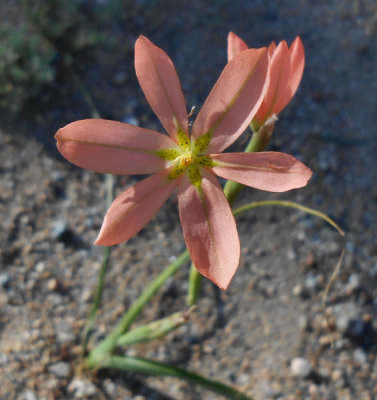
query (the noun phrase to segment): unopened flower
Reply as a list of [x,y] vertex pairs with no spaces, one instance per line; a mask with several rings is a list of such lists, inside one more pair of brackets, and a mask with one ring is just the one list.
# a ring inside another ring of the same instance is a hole
[[111,245],[126,241],[133,236],[147,224],[177,187],[180,218],[186,243],[192,260],[199,272],[225,290],[239,265],[240,244],[233,214],[215,175],[263,190],[279,192],[305,186],[312,172],[300,162],[287,154],[272,152],[250,154],[242,153],[220,154],[242,134],[259,108],[266,90],[265,83],[268,65],[268,55],[266,49],[244,51],[227,64],[197,117],[190,132],[186,106],[176,69],[168,55],[142,35],[135,44],[135,69],[141,87],[151,107],[167,131],[168,135],[124,123],[99,119],[91,119],[74,122],[59,130],[56,135],[57,145],[63,156],[76,165],[104,173],[121,174],[154,174],[127,189],[114,200],[106,215],[96,243],[102,245]]
[[[285,41],[281,41],[277,47],[274,41],[270,45],[268,49],[269,61],[269,69],[268,73],[269,79],[269,83],[262,102],[252,121],[252,126],[256,132],[266,121],[273,118],[283,110],[291,100],[298,88],[304,69],[305,59],[304,48],[300,37],[297,36],[289,48]],[[228,62],[241,52],[247,50],[248,46],[242,39],[232,32],[228,36]]]

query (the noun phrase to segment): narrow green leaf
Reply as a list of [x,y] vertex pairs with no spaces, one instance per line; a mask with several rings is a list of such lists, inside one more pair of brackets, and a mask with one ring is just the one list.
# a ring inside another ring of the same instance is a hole
[[179,312],[175,313],[170,316],[138,327],[126,333],[118,338],[117,342],[117,346],[129,346],[133,344],[158,339],[165,336],[165,335],[181,326],[187,322],[189,318],[189,310],[184,312]]
[[211,391],[219,394],[229,399],[236,400],[253,400],[251,397],[247,396],[233,387],[224,384],[218,381],[206,378],[201,375],[167,364],[142,358],[135,357],[110,356],[105,359],[102,365],[104,367],[117,369],[126,371],[149,374],[155,375],[176,377],[201,386]]
[[252,202],[247,204],[234,210],[233,213],[236,217],[237,216],[253,208],[268,206],[280,206],[292,208],[297,209],[304,212],[318,217],[324,220],[333,227],[343,236],[345,236],[345,233],[336,222],[329,217],[325,214],[317,210],[307,207],[301,205],[297,203],[289,201],[273,200],[267,200],[263,201]]

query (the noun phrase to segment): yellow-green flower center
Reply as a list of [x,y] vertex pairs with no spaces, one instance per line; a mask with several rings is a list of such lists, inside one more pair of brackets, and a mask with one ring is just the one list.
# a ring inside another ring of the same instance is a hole
[[204,167],[210,167],[214,166],[214,163],[208,155],[204,154],[210,142],[210,135],[206,134],[202,136],[195,141],[191,141],[189,137],[183,131],[179,130],[178,133],[178,140],[179,146],[175,148],[161,150],[156,152],[157,155],[167,161],[171,162],[172,168],[168,176],[168,179],[172,180],[176,179],[185,173],[193,185],[200,189],[202,177],[201,170]]

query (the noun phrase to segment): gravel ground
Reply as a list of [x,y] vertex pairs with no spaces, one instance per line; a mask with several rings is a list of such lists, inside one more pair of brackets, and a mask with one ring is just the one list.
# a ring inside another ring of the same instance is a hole
[[[306,68],[299,92],[281,116],[270,148],[292,154],[305,162],[316,173],[307,188],[279,195],[245,189],[237,204],[264,199],[294,200],[329,214],[346,230],[346,240],[322,221],[289,209],[260,208],[237,219],[242,245],[241,265],[228,290],[222,293],[208,281],[203,282],[202,295],[188,323],[163,340],[126,349],[125,354],[156,358],[237,386],[257,400],[332,399],[377,399],[377,265],[376,182],[377,4],[374,0],[280,1],[196,1],[137,1],[135,7],[126,8],[108,28],[113,35],[111,43],[92,54],[81,57],[75,68],[105,118],[128,121],[133,120],[148,128],[159,128],[140,91],[133,70],[133,42],[142,33],[170,54],[179,72],[189,108],[202,103],[226,61],[226,36],[232,30],[245,39],[252,48],[268,44],[272,39],[292,41],[299,33],[306,49]],[[91,114],[73,81],[60,76],[54,88],[37,99],[33,109],[13,118],[2,112],[0,123],[0,263],[0,398],[23,400],[82,399],[162,400],[221,399],[212,393],[174,379],[104,371],[90,375],[80,368],[80,339],[100,267],[102,249],[93,245],[105,211],[105,176],[71,166],[55,152],[53,136],[58,127]],[[172,198],[142,232],[125,244],[114,247],[92,345],[110,329],[151,279],[185,248],[176,210],[176,198]],[[167,283],[138,320],[148,321],[185,308],[188,270],[186,265]],[[342,269],[331,290],[326,306],[322,305],[323,292],[344,246],[346,250]],[[116,177],[116,193],[120,193],[134,178]],[[11,9],[15,2],[3,0]]]

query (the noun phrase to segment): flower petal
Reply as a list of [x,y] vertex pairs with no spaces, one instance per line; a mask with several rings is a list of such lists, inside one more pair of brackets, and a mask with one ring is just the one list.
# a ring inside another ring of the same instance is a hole
[[192,137],[197,140],[200,136],[209,135],[210,141],[206,151],[207,154],[221,152],[236,140],[245,130],[258,109],[264,95],[265,89],[265,83],[268,65],[268,56],[266,48],[260,49],[251,49],[241,52],[227,64],[204,104],[192,128]]
[[226,289],[234,274],[239,264],[240,246],[236,225],[229,205],[215,176],[210,172],[204,169],[200,192],[184,175],[178,187],[179,212],[185,239],[192,261],[200,273],[209,279],[222,289]]
[[312,174],[311,170],[298,160],[288,154],[276,152],[260,152],[258,153],[228,153],[211,155],[211,157],[218,165],[212,168],[213,172],[217,175],[223,178],[232,180],[245,185],[262,190],[274,192],[282,192],[306,186],[306,185]]
[[243,51],[249,48],[248,47],[246,43],[238,36],[235,33],[231,32],[228,35],[228,43],[227,50],[228,62],[231,60],[242,51]]
[[168,136],[156,132],[120,122],[100,119],[89,119],[74,122],[60,129],[55,136],[58,149],[64,157],[77,166],[100,172],[116,174],[144,174],[156,172],[166,167],[166,161],[154,154],[155,151],[176,147],[176,143]]
[[[289,63],[290,64],[288,77],[283,76],[282,80],[284,79],[286,83],[285,87],[281,87],[279,91],[280,96],[276,100],[272,110],[272,114],[277,114],[281,112],[288,104],[291,100],[296,92],[300,83],[303,73],[305,63],[305,59],[304,48],[301,40],[298,36],[291,45],[288,51]],[[276,61],[277,65],[281,64],[281,69],[283,66],[286,61],[281,59]]]
[[147,100],[153,110],[170,136],[177,142],[177,130],[178,128],[188,134],[188,121],[187,110],[179,79],[173,63],[167,54],[161,49],[153,44],[150,40],[141,35],[137,40],[135,46],[135,67],[137,78]]
[[289,86],[288,86],[290,74],[290,59],[288,46],[285,41],[281,41],[272,54],[269,64],[269,84],[261,106],[255,116],[258,125],[260,126],[271,116],[278,113],[287,105],[291,98]]
[[296,38],[289,48],[291,68],[290,69],[290,76],[289,81],[290,92],[291,99],[296,92],[302,77],[305,64],[305,54],[303,45],[300,37],[296,37]]
[[151,176],[130,187],[116,198],[111,205],[107,213],[95,244],[108,246],[120,243],[126,241],[142,229],[154,216],[173,192],[177,185],[177,181],[167,180],[167,171],[164,171]]

